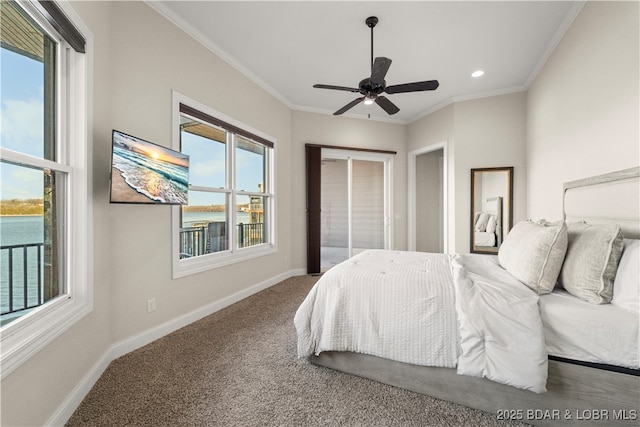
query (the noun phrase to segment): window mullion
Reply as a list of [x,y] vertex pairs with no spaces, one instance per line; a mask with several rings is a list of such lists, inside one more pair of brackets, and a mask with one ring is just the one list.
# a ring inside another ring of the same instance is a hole
[[266,242],[273,244],[275,243],[275,223],[273,215],[275,208],[274,196],[275,190],[275,155],[274,150],[267,150],[265,154],[265,170],[267,171],[265,174],[265,184],[263,190],[267,195],[264,204],[264,212],[263,219],[265,226],[265,234]]
[[71,125],[70,118],[74,111],[74,105],[70,102],[72,98],[71,93],[73,87],[67,83],[71,78],[71,71],[73,67],[71,63],[72,59],[72,50],[65,46],[58,46],[57,55],[58,53],[59,61],[56,71],[60,77],[56,86],[56,112],[59,117],[56,117],[56,121],[59,125],[55,134],[56,138],[55,145],[57,152],[57,156],[55,160],[59,163],[70,164],[71,160],[70,155],[69,138]]
[[255,192],[249,191],[239,190],[234,192],[237,195],[256,196],[268,197],[272,195],[270,193],[262,192]]
[[230,239],[229,249],[234,254],[237,250],[237,225],[236,199],[235,158],[235,135],[231,132],[227,132],[227,162],[226,166],[227,178],[227,186],[230,190],[228,204]]
[[[56,76],[64,76],[64,59],[62,55],[62,47],[49,38],[44,37],[43,81],[44,87],[43,99],[44,121],[43,126],[44,148],[44,158],[49,160],[67,163],[65,158],[60,156],[60,134],[63,130],[66,124],[58,125],[59,112],[64,105],[60,95],[64,92],[63,79]],[[61,117],[66,117],[66,114]]]
[[264,169],[266,172],[264,178],[264,185],[262,189],[264,193],[269,194],[273,192],[272,181],[274,170],[272,162],[272,150],[266,150],[264,158]]
[[227,194],[231,192],[230,189],[222,188],[216,188],[203,186],[189,185],[189,190],[192,191],[199,191],[215,193],[227,193]]
[[69,165],[37,157],[0,147],[0,157],[6,162],[22,166],[29,167],[36,169],[47,169],[67,173],[71,173],[72,169]]

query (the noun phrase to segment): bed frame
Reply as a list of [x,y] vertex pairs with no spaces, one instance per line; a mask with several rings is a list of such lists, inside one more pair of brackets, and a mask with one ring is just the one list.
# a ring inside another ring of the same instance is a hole
[[[582,363],[549,357],[547,392],[539,394],[505,385],[481,378],[458,375],[455,369],[412,365],[368,355],[348,352],[324,352],[309,359],[312,363],[459,404],[488,412],[503,420],[515,420],[542,426],[572,425],[589,426],[639,425],[640,421],[640,370],[636,370]],[[591,223],[615,222],[621,224],[625,237],[640,238],[640,166],[607,174],[570,182],[563,184],[563,217],[570,222],[579,219],[584,219]]]

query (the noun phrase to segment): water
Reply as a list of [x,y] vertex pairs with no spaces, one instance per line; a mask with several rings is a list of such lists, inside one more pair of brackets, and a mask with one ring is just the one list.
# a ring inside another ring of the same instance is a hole
[[43,243],[44,223],[42,215],[34,215],[32,216],[0,216],[0,245],[3,246],[16,244],[33,243]]
[[127,184],[139,192],[155,200],[165,203],[186,203],[188,192],[188,168],[180,165],[157,159],[114,145],[113,150],[113,159],[114,167],[120,171]]
[[[223,212],[183,212],[183,224],[185,227],[189,227],[195,224],[200,224],[206,222],[224,222],[227,215]],[[242,223],[246,224],[249,223],[249,213],[240,211],[236,213],[237,223]]]
[[[0,246],[33,243],[43,243],[44,227],[43,216],[38,215],[32,216],[0,216]],[[24,269],[24,257],[22,249],[13,251],[13,273],[14,291],[13,300],[15,309],[24,307],[24,289],[23,285]],[[37,247],[29,247],[27,254],[27,267],[28,291],[27,306],[37,305],[38,262],[37,253]],[[0,309],[3,313],[9,309],[9,250],[1,250],[0,255]],[[43,271],[42,264],[41,260],[41,271]]]

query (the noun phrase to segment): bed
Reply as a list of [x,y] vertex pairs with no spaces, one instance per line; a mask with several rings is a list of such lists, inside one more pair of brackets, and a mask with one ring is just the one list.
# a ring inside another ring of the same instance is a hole
[[[557,222],[525,221],[517,224],[506,237],[498,255],[461,254],[453,255],[390,251],[367,251],[330,270],[318,281],[296,313],[294,321],[298,334],[298,356],[317,364],[489,412],[500,419],[522,421],[537,425],[637,425],[640,415],[640,383],[638,291],[639,285],[638,262],[640,167],[566,183],[563,187],[563,219]],[[597,283],[592,281],[584,264],[596,265],[594,259],[604,260]],[[528,259],[516,254],[539,251],[542,246],[546,255]],[[593,244],[604,236],[608,239],[606,245]],[[532,230],[545,238],[531,240]],[[418,285],[403,291],[411,282]]]
[[485,200],[485,210],[474,213],[474,235],[473,246],[481,248],[498,248],[502,241],[502,210],[503,208],[502,197],[492,197]]

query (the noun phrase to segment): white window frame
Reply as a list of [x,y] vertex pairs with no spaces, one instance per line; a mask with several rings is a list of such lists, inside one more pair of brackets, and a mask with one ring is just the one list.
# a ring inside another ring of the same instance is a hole
[[28,1],[17,1],[19,5],[57,42],[56,69],[56,90],[58,95],[56,101],[56,125],[57,161],[53,162],[0,148],[0,157],[13,163],[51,169],[65,173],[64,186],[64,224],[61,230],[64,235],[65,247],[60,268],[65,282],[63,294],[1,328],[0,347],[1,378],[4,378],[86,315],[93,310],[92,249],[89,243],[92,239],[91,187],[90,183],[91,131],[90,116],[91,96],[89,88],[92,39],[90,31],[71,7],[62,3],[56,3],[73,24],[85,37],[87,48],[84,54],[77,53],[56,31]]
[[[266,195],[264,220],[265,228],[265,243],[242,248],[236,248],[236,218],[235,209],[231,209],[231,214],[228,218],[229,224],[235,225],[229,227],[231,239],[229,249],[222,251],[184,259],[180,259],[180,241],[179,230],[181,226],[181,206],[172,206],[172,271],[174,279],[236,263],[245,261],[277,252],[276,237],[276,204],[275,175],[276,139],[266,134],[177,92],[172,91],[172,148],[180,152],[180,104],[187,105],[201,112],[216,118],[274,143],[274,147],[265,150],[266,155],[265,186],[263,193],[237,190],[232,181],[228,197],[229,206],[236,206],[236,196],[247,195]],[[227,148],[228,164],[232,165],[231,170],[227,170],[228,177],[233,181],[235,174],[235,150],[228,139]],[[190,189],[198,189],[190,185]]]

